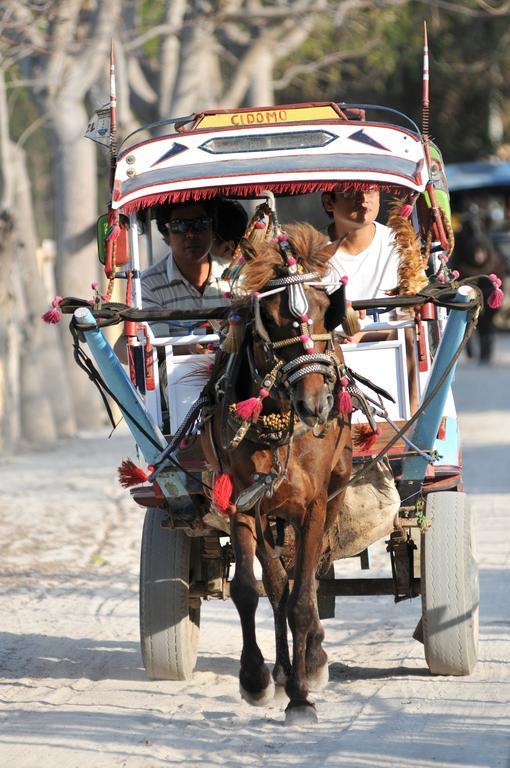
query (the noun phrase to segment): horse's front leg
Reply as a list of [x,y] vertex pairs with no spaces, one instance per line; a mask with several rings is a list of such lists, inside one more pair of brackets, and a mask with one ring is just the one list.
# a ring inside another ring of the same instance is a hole
[[253,518],[238,512],[231,520],[231,537],[235,558],[235,574],[230,586],[230,593],[239,614],[242,628],[243,644],[240,665],[240,691],[242,698],[252,705],[262,706],[268,703],[274,696],[274,682],[256,641],[255,622],[255,614],[259,599],[254,571],[254,560],[256,545],[255,524]]
[[265,531],[266,556],[258,555],[262,567],[263,581],[266,593],[272,607],[274,616],[276,658],[273,670],[273,678],[276,684],[284,686],[289,678],[291,667],[287,634],[287,604],[289,592],[289,582],[287,573],[280,559],[274,559],[270,556],[273,552],[272,536],[269,535],[269,525],[264,517],[266,526]]
[[316,596],[316,570],[322,547],[326,510],[326,499],[322,497],[313,502],[300,529],[296,530],[298,541],[294,585],[288,602],[288,618],[293,637],[293,658],[291,674],[286,686],[286,691],[290,700],[286,710],[286,724],[294,724],[304,722],[315,722],[317,717],[313,703],[308,700],[309,689],[325,685],[327,681],[327,656],[322,646],[324,633],[318,614]]

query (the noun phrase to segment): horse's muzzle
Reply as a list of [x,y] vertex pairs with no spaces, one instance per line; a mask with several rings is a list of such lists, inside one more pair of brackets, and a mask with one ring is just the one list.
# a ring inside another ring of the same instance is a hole
[[292,396],[292,401],[297,417],[307,426],[312,428],[318,424],[325,424],[327,421],[333,406],[333,397],[325,384],[321,392],[307,393],[305,388],[298,386]]

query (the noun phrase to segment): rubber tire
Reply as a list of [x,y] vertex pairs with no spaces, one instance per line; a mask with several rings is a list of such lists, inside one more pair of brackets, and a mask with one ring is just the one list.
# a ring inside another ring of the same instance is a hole
[[192,540],[181,531],[160,526],[166,515],[164,509],[148,508],[145,516],[142,538],[140,578],[140,628],[141,648],[143,663],[149,677],[155,680],[187,680],[191,678],[196,663],[200,622],[200,603],[191,608],[189,598],[190,562]]
[[431,526],[422,534],[421,567],[422,627],[426,661],[431,673],[438,675],[470,675],[475,666],[478,656],[478,632],[479,590],[478,567],[475,557],[473,517],[466,494],[459,492],[445,492],[427,494],[426,514]]

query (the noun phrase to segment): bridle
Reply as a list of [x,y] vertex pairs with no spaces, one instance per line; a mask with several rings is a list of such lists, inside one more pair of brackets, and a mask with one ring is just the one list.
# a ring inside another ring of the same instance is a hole
[[[254,340],[262,346],[267,360],[274,365],[268,374],[262,376],[257,368],[252,353],[247,354],[251,371],[255,379],[261,380],[265,388],[277,386],[284,389],[286,396],[293,386],[309,374],[321,374],[332,391],[339,375],[338,369],[341,364],[335,354],[333,332],[313,334],[313,322],[308,316],[308,303],[304,290],[305,286],[325,287],[318,273],[296,274],[298,273],[270,280],[261,292],[254,293],[252,297],[253,331]],[[263,321],[260,304],[263,299],[287,290],[289,310],[295,319],[293,325],[301,332],[284,339],[273,340]],[[279,350],[297,344],[302,345],[304,353],[286,362],[279,357]],[[314,352],[315,342],[326,342],[326,352]]]

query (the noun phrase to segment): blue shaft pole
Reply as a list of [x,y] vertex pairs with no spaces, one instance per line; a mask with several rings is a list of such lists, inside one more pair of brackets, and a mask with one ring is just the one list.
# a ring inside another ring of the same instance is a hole
[[[448,317],[444,333],[434,359],[433,365],[423,398],[424,401],[440,380],[463,338],[467,322],[467,312],[460,310],[451,310]],[[455,364],[446,377],[438,392],[417,420],[411,440],[414,444],[423,451],[431,451],[434,445],[455,371]],[[408,456],[403,459],[402,475],[401,482],[423,480],[429,463],[426,457],[419,456]],[[461,287],[455,297],[455,301],[468,302],[472,299],[470,288],[466,287]]]
[[[125,409],[123,413],[125,419],[136,442],[139,446],[148,464],[154,464],[158,456],[169,445],[158,427],[151,419],[140,396],[133,386],[123,367],[100,329],[96,327],[82,332],[84,336],[102,376],[108,387],[122,404]],[[84,306],[75,311],[74,315],[80,324],[88,324],[95,325],[96,321],[89,309]],[[138,424],[151,437],[154,443],[140,430]]]

